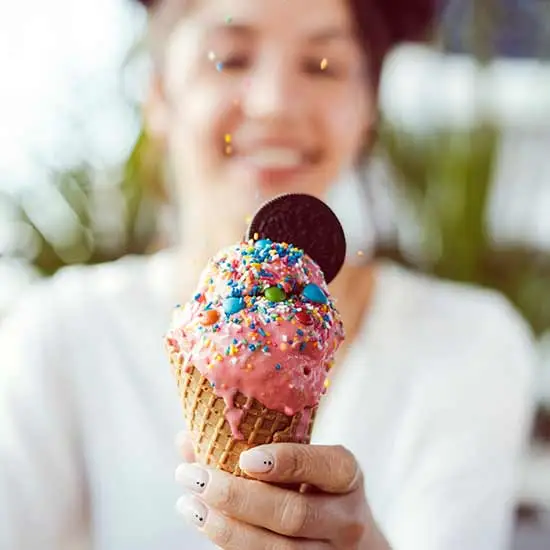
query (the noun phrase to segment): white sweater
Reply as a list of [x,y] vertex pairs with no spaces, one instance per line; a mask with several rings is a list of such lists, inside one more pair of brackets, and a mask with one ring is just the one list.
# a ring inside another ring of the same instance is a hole
[[[162,346],[176,297],[175,256],[170,251],[147,258],[133,257],[98,267],[71,268],[32,289],[0,330],[0,550],[63,550],[83,547],[98,550],[201,550],[213,547],[178,518],[173,507],[181,491],[173,480],[178,458],[172,441],[183,425],[176,387]],[[367,496],[376,518],[394,550],[503,550],[509,545],[519,460],[532,416],[533,349],[530,331],[501,295],[420,276],[389,262],[382,265],[372,308],[322,404],[314,433],[314,443],[345,444],[355,453],[365,472]]]

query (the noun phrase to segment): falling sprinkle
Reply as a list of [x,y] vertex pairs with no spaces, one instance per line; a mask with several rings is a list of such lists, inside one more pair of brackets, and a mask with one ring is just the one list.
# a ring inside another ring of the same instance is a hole
[[231,134],[226,134],[225,137],[225,142],[227,143],[231,143]]
[[211,61],[215,61],[216,57],[215,53],[212,51],[211,50],[208,54],[208,59]]
[[357,253],[358,256],[364,256],[364,252],[361,250],[360,249]]
[[323,58],[321,62],[320,67],[323,71],[324,70],[327,68],[328,64],[328,60],[325,58]]
[[226,146],[226,147],[225,151],[227,155],[231,155],[232,153],[232,147],[230,146]]
[[220,73],[223,69],[223,64],[222,62],[218,62],[216,65],[216,68]]
[[232,18],[231,16],[227,16],[225,20],[227,24],[230,24],[232,22]]

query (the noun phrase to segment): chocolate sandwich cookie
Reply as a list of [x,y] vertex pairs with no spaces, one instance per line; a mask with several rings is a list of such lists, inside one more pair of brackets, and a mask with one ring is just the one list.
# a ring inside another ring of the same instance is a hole
[[304,250],[319,266],[323,271],[327,284],[334,280],[343,265],[346,255],[346,241],[343,228],[338,218],[331,208],[318,198],[307,194],[285,194],[269,201],[259,208],[252,220],[247,231],[247,239],[269,239],[274,242],[286,242]]

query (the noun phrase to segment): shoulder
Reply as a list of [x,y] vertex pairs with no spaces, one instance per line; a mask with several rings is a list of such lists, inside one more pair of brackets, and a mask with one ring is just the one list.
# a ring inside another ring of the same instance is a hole
[[[448,450],[450,458],[459,444],[477,450],[478,461],[502,449],[502,461],[515,456],[526,439],[534,413],[537,352],[534,338],[530,327],[511,303],[498,292],[436,279],[397,268],[394,282],[386,288],[399,287],[395,294],[402,304],[392,308],[395,314],[401,315],[399,336],[404,340],[395,362],[408,393],[403,399],[408,437],[411,441],[427,440]],[[459,453],[455,460],[467,459]]]
[[385,280],[381,288],[392,295],[388,300],[391,306],[386,313],[399,317],[398,330],[410,355],[414,356],[414,370],[418,381],[424,380],[429,385],[437,383],[452,384],[456,379],[494,388],[490,391],[506,387],[508,392],[515,383],[518,391],[529,392],[532,384],[536,362],[536,344],[531,328],[519,312],[505,296],[496,291],[422,275],[390,263],[382,270]]
[[450,347],[463,346],[467,349],[474,348],[478,351],[482,348],[487,350],[502,349],[510,344],[528,351],[534,347],[534,337],[529,325],[512,303],[502,294],[497,291],[476,286],[454,282],[418,273],[393,264],[386,264],[382,270],[384,282],[382,289],[393,295],[390,299],[401,318],[401,324],[409,327],[411,336],[420,342],[429,341],[433,344],[440,343],[442,347]]
[[168,288],[172,256],[171,251],[164,251],[151,256],[130,255],[111,262],[88,266],[71,266],[63,269],[50,278],[35,283],[18,305],[22,307],[30,307],[34,304],[46,302],[54,306],[57,311],[82,307],[96,307],[102,302],[141,298],[149,294],[161,293]]
[[155,311],[170,304],[172,252],[166,251],[152,256],[128,256],[112,262],[90,266],[76,266],[63,269],[51,278],[41,280],[31,285],[0,325],[0,343],[12,342],[12,346],[19,342],[49,342],[52,346],[93,324],[125,317],[131,319],[133,312]]
[[128,255],[116,261],[90,266],[69,267],[62,270],[46,283],[53,294],[61,299],[116,299],[128,294],[134,294],[137,290],[142,294],[159,290],[166,287],[170,271],[172,255],[171,251],[165,251],[151,256]]

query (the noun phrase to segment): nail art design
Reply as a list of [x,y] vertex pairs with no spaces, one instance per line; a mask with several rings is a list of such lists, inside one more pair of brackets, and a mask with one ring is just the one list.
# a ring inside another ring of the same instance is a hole
[[271,455],[263,451],[256,449],[252,449],[241,454],[239,462],[240,463],[240,467],[246,471],[253,473],[267,473],[274,467],[274,460]]
[[190,490],[194,492],[201,493],[204,491],[209,480],[209,476],[208,472],[199,466],[192,464],[181,464],[176,471],[176,480]]
[[183,515],[186,520],[199,527],[202,527],[206,522],[208,511],[207,507],[197,499],[191,496],[183,496],[178,500],[177,507],[178,511]]
[[191,513],[192,513],[194,522],[198,524],[199,525],[203,525],[206,518],[205,517],[200,511],[196,510],[192,510]]

